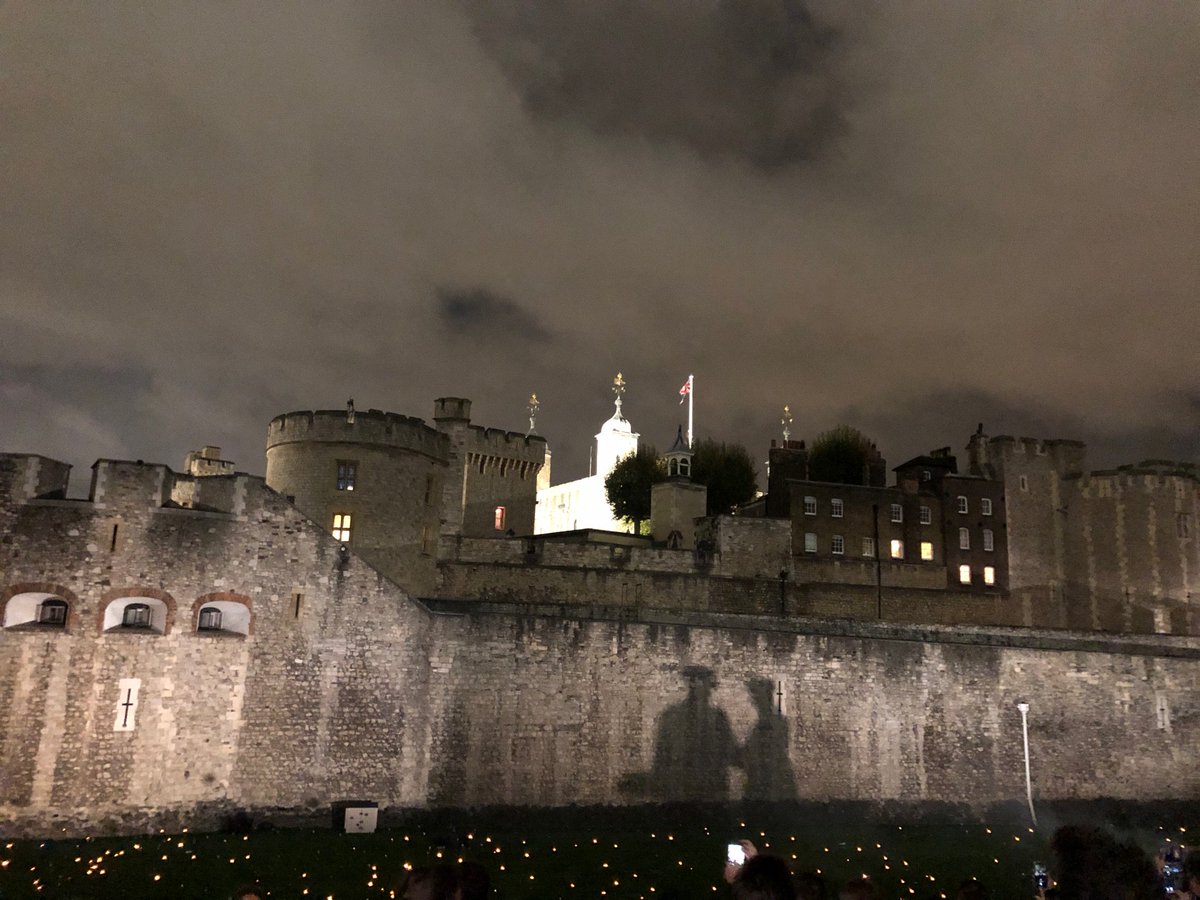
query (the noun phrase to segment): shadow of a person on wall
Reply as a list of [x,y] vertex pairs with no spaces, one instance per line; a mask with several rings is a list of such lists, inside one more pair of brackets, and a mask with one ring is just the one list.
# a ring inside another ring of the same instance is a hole
[[752,679],[745,684],[756,710],[757,721],[747,738],[742,752],[741,761],[746,773],[745,798],[751,800],[783,801],[796,799],[797,794],[794,774],[789,753],[789,727],[786,719],[774,704],[774,684],[766,679]]
[[729,768],[736,763],[738,751],[728,719],[722,711],[712,704],[712,691],[716,683],[714,673],[705,666],[689,666],[682,673],[689,691],[682,701],[663,710],[656,723],[654,759],[650,773],[631,773],[621,780],[621,788],[626,794],[652,799],[676,801],[723,802],[729,800]]

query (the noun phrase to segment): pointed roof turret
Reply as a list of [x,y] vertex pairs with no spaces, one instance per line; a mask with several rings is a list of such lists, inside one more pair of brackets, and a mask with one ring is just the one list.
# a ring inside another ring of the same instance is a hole
[[670,449],[662,456],[666,462],[668,477],[686,480],[690,480],[693,453],[682,431],[682,426],[679,425],[676,438]]

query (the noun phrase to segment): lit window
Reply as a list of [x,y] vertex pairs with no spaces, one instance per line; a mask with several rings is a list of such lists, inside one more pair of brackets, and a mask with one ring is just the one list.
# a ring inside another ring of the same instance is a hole
[[971,570],[969,565],[959,565],[959,579],[961,584],[971,584]]
[[38,608],[37,623],[61,627],[65,624],[68,606],[66,602],[55,598],[51,598],[42,602]]
[[806,553],[817,553],[817,535],[814,533],[805,533],[804,548]]
[[970,550],[970,533],[968,528],[964,527],[959,527],[959,547],[963,550]]
[[874,557],[876,554],[875,542],[873,537],[864,537],[862,540],[862,557]]
[[494,512],[494,526],[496,530],[504,530],[506,526],[506,507],[502,506],[496,506]]
[[930,470],[921,470],[921,476],[920,480],[923,482],[927,482],[931,480],[931,474]]
[[926,506],[921,506],[919,512],[920,520],[920,524],[925,525],[931,524],[932,520],[931,508]]
[[1019,487],[1021,491],[1028,491],[1028,480],[1026,475],[1023,474],[1019,476]]
[[207,606],[200,610],[198,625],[198,630],[220,630],[222,618],[221,610],[215,607]]
[[984,584],[989,585],[994,585],[995,581],[995,571],[994,567],[988,566],[983,569]]
[[993,509],[992,500],[989,498],[981,498],[980,502],[981,508],[981,514],[984,516],[991,516],[993,513]]
[[896,503],[890,505],[890,521],[893,523],[901,523],[903,520],[903,509],[901,504],[894,504]]
[[844,555],[844,540],[842,535],[833,535],[831,543],[831,552],[835,555]]
[[808,516],[815,516],[817,513],[817,502],[815,497],[809,496],[804,496],[804,513]]
[[843,499],[831,499],[831,515],[835,518],[841,518],[844,514],[844,508]]
[[896,559],[904,559],[904,550],[903,541],[898,539],[893,539],[890,543],[890,550],[891,558]]
[[124,609],[121,623],[122,627],[131,628],[149,628],[151,623],[150,609],[147,604],[137,603],[127,605]]
[[964,514],[968,513],[969,508],[968,505],[968,497],[960,495],[957,498],[957,513]]
[[351,539],[351,514],[334,514],[333,519],[332,534],[335,539],[344,543],[348,543]]
[[357,466],[356,462],[352,461],[339,460],[337,463],[337,473],[336,488],[340,491],[353,491],[355,487],[355,483]]
[[994,540],[993,531],[990,529],[984,529],[982,533],[983,549],[986,551],[994,551]]
[[932,542],[924,541],[920,543],[921,559],[924,561],[932,561],[934,558],[934,550]]

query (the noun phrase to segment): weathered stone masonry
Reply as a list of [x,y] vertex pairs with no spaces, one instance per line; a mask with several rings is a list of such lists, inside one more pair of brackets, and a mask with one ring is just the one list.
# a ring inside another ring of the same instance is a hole
[[[5,609],[31,596],[60,596],[70,605],[64,627],[22,623],[0,630],[0,814],[15,831],[37,834],[144,828],[167,817],[201,824],[221,810],[316,810],[337,799],[364,798],[403,808],[448,804],[636,803],[740,797],[986,801],[1019,798],[1023,792],[1018,700],[1030,701],[1034,797],[1195,797],[1200,787],[1194,752],[1200,718],[1200,639],[1181,635],[1123,636],[997,627],[944,627],[770,615],[733,607],[733,591],[708,613],[682,607],[653,568],[676,568],[675,579],[696,577],[678,557],[648,558],[638,603],[623,603],[612,580],[554,604],[556,575],[545,577],[543,595],[497,602],[413,599],[257,479],[242,475],[207,478],[197,494],[204,509],[173,508],[175,474],[166,467],[107,461],[96,464],[91,501],[58,500],[66,468],[35,457],[0,456],[0,599]],[[104,606],[131,598],[160,601],[167,609],[162,634],[122,629],[102,633]],[[249,608],[247,634],[197,630],[199,609],[216,598]],[[116,731],[123,678],[140,682],[132,730]],[[481,545],[471,551],[494,568],[461,569],[464,585],[498,566]]]

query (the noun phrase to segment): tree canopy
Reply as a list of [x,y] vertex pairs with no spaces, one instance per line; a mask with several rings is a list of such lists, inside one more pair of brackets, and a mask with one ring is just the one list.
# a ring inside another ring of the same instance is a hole
[[649,519],[651,511],[651,493],[653,485],[664,480],[666,476],[665,468],[654,447],[640,444],[637,451],[622,458],[605,479],[606,497],[616,517],[632,524],[636,533],[640,533],[642,521]]
[[862,485],[868,483],[868,464],[871,446],[870,440],[860,431],[848,425],[840,425],[816,437],[809,454],[809,476],[810,480],[846,484]]
[[728,444],[710,439],[698,440],[693,449],[691,480],[707,487],[707,515],[727,514],[737,506],[754,498],[757,492],[756,475],[754,464],[746,448],[738,444]]

